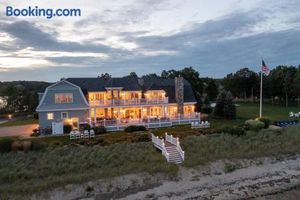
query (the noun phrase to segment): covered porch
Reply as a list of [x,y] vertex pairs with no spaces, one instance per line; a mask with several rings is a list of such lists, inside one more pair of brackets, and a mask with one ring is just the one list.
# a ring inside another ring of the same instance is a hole
[[194,111],[194,105],[184,105],[184,114],[179,115],[177,112],[177,105],[161,105],[159,106],[149,106],[127,107],[115,107],[99,108],[95,107],[90,109],[90,117],[91,123],[95,124],[95,125],[100,123],[102,124],[106,122],[106,124],[124,124],[145,123],[163,121],[169,121],[172,119],[195,118],[196,113]]

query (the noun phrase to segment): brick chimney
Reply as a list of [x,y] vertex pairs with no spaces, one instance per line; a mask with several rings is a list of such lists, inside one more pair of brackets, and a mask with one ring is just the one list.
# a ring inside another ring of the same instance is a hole
[[184,114],[184,81],[183,77],[179,76],[177,77],[175,77],[175,97],[177,105],[177,113],[180,114]]

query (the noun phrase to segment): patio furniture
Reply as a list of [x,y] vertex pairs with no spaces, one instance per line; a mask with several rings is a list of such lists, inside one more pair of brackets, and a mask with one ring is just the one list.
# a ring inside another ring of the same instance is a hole
[[293,113],[295,112],[290,112],[289,115],[290,118],[294,118],[293,117],[299,118],[300,116],[300,112],[297,112]]
[[83,135],[84,138],[89,138],[89,131],[88,130],[84,130]]
[[71,131],[70,134],[70,140],[76,139],[76,136],[74,131]]
[[91,129],[90,132],[90,138],[94,138],[95,137],[95,133],[93,129]]
[[73,131],[75,132],[75,139],[80,139],[80,132],[77,130]]

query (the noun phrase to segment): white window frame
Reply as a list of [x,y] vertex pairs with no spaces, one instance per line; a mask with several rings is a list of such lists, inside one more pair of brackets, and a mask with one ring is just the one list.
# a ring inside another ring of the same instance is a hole
[[[68,112],[61,112],[61,119],[68,119],[69,115],[68,116]],[[63,114],[66,114],[66,117],[63,117]]]
[[[55,104],[64,104],[73,103],[74,102],[74,98],[73,93],[55,93],[54,98]],[[70,95],[72,99],[72,101],[70,102],[57,102],[56,100],[58,95],[67,95],[65,96]]]
[[[54,120],[54,113],[52,112],[48,112],[47,115],[47,120]],[[53,117],[48,117],[51,116]]]

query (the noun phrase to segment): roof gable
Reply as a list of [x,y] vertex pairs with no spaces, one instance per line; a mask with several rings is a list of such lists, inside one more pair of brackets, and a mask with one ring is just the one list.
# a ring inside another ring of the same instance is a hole
[[[85,97],[82,92],[80,87],[76,85],[65,80],[61,80],[47,87],[36,109],[36,111],[45,111],[69,109],[88,109],[89,105]],[[56,93],[72,93],[73,95],[73,103],[63,104],[55,104],[54,99]]]

